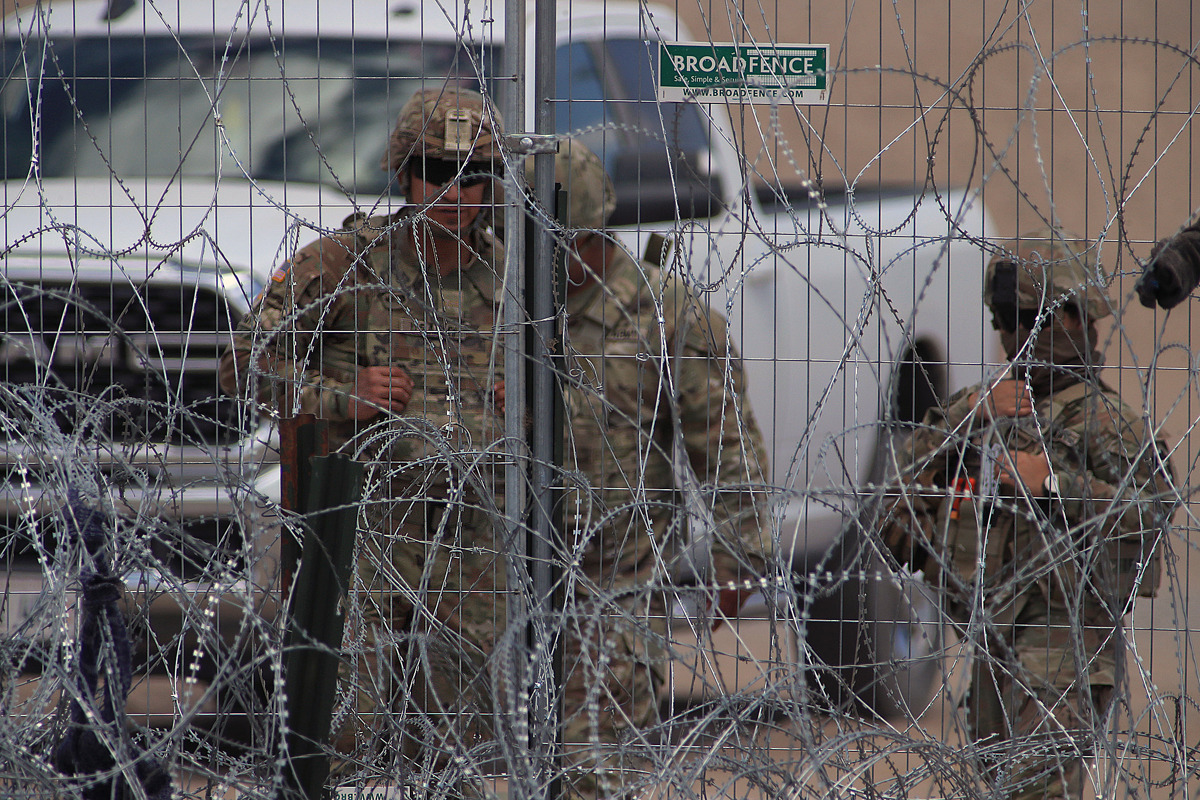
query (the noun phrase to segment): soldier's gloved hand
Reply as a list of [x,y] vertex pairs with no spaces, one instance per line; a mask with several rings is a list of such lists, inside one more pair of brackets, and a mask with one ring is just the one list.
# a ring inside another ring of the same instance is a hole
[[1195,227],[1189,227],[1173,238],[1160,240],[1152,249],[1150,260],[1136,287],[1140,301],[1145,307],[1153,308],[1156,302],[1164,309],[1171,309],[1187,298],[1200,280],[1200,231]]

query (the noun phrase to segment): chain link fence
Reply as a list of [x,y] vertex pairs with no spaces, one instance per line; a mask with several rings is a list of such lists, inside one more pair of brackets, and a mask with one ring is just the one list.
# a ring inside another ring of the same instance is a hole
[[[418,2],[64,0],[6,5],[0,40],[4,183],[0,417],[4,567],[0,587],[0,793],[12,797],[149,798],[970,797],[1186,797],[1195,791],[1191,565],[1194,366],[1191,297],[1152,304],[1168,273],[1143,278],[1156,244],[1190,224],[1199,25],[1189,2],[723,4]],[[1174,276],[1200,273],[1180,244]],[[407,118],[424,91],[434,104]]]

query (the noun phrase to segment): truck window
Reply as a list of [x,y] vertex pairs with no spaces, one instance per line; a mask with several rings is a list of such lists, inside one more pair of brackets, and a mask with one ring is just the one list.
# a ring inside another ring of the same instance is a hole
[[[441,86],[446,76],[460,75],[462,85],[479,88],[472,75],[481,53],[467,54],[463,45],[310,39],[223,41],[199,36],[177,40],[166,36],[144,38],[86,38],[47,41],[8,39],[3,42],[6,80],[3,91],[5,176],[11,180],[29,175],[36,152],[42,177],[173,176],[203,177],[248,175],[259,180],[320,182],[359,194],[377,194],[387,189],[388,177],[378,166],[389,133],[402,104],[428,80]],[[154,114],[157,108],[172,108],[171,114]]]
[[603,159],[617,190],[617,206],[612,222],[617,225],[672,221],[678,218],[709,217],[720,211],[722,194],[719,178],[710,171],[708,125],[694,104],[657,102],[655,96],[656,44],[634,39],[612,39],[601,42],[572,42],[557,49],[558,107],[556,111],[556,132],[576,135]]
[[605,89],[591,46],[586,43],[574,42],[558,48],[556,72],[556,96],[570,100],[556,104],[555,113],[556,131],[561,133],[591,129],[580,137],[590,148],[599,154],[604,141],[604,131],[599,129],[608,122]]

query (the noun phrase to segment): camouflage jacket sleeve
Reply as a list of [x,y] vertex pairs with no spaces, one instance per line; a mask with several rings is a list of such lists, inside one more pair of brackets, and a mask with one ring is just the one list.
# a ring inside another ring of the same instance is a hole
[[1148,425],[1112,391],[1096,391],[1079,401],[1067,404],[1057,418],[1067,444],[1061,454],[1050,448],[1051,465],[1056,483],[1058,513],[1067,527],[1078,530],[1098,525],[1102,538],[1141,536],[1148,531],[1162,531],[1174,506],[1170,497],[1173,483],[1165,444],[1154,436]]
[[303,248],[274,272],[269,286],[255,302],[249,314],[239,323],[230,348],[223,354],[220,365],[220,384],[227,393],[254,397],[265,413],[278,413],[282,400],[288,413],[305,412],[336,421],[347,419],[348,399],[355,380],[355,365],[333,357],[325,358],[319,336],[338,306],[338,290],[356,265],[355,242],[351,235],[326,236]]
[[[1051,526],[1095,541],[1114,542],[1126,537],[1135,561],[1155,551],[1172,509],[1170,468],[1163,443],[1155,439],[1146,426],[1113,392],[1097,391],[1053,409],[1049,400],[1039,403],[1041,426],[1022,449],[1044,453],[1050,460],[1057,489],[1052,498],[1043,497],[1044,487],[1025,487],[1032,503],[1021,517],[1026,520],[1040,519]],[[880,531],[885,545],[900,562],[916,569],[930,568],[929,555],[934,552],[935,524],[941,504],[951,497],[952,469],[971,430],[978,427],[974,416],[980,411],[972,402],[978,386],[956,394],[944,407],[932,409],[908,441],[896,449],[896,474],[889,485],[888,500]],[[1053,415],[1054,425],[1046,425]]]
[[679,426],[688,460],[700,484],[712,493],[711,507],[718,531],[711,548],[713,576],[719,583],[741,583],[765,574],[772,549],[765,509],[765,477],[762,463],[765,453],[763,437],[747,400],[746,380],[740,356],[728,337],[726,320],[704,304],[679,280],[666,280],[663,305],[668,363],[673,374]]
[[884,545],[901,564],[915,571],[929,568],[933,548],[934,526],[939,507],[947,495],[947,474],[951,451],[956,452],[955,439],[964,436],[977,410],[971,400],[980,387],[973,386],[956,393],[944,405],[931,407],[922,421],[910,436],[898,442],[894,450],[893,473],[886,488],[886,501],[880,531]]
[[1148,424],[1107,387],[1092,385],[1083,393],[1079,384],[1073,389],[1080,397],[1045,399],[1038,403],[1039,416],[1054,422],[1030,445],[1049,458],[1052,474],[1044,487],[1026,487],[1036,502],[1030,504],[1027,518],[1059,536],[1040,534],[1031,541],[1047,549],[1055,580],[1046,584],[1048,591],[1087,585],[1107,603],[1127,603],[1134,594],[1153,597],[1160,581],[1167,526],[1174,507],[1172,478],[1164,444],[1155,437]]

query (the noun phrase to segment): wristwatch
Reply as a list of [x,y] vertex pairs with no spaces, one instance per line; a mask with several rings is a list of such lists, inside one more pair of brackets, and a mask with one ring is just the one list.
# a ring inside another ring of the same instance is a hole
[[1058,478],[1052,470],[1045,479],[1042,486],[1044,496],[1049,497],[1060,497]]

